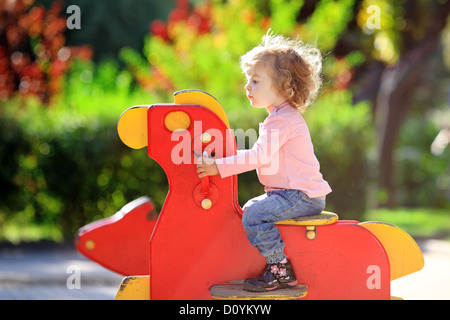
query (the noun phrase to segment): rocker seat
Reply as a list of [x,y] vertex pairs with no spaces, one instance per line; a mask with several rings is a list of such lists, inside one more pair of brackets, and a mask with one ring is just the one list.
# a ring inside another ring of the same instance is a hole
[[287,225],[306,226],[306,237],[310,240],[314,240],[317,236],[317,226],[329,225],[338,222],[338,215],[331,212],[324,211],[318,215],[295,217],[297,218],[290,219],[276,223],[278,225]]
[[235,284],[231,285],[215,285],[210,288],[210,293],[213,299],[236,300],[254,300],[252,299],[261,300],[294,300],[305,297],[308,289],[306,285],[298,285],[292,288],[273,290],[275,291],[257,292],[250,292],[244,290],[242,284]]
[[297,218],[290,219],[276,223],[276,224],[283,225],[288,225],[311,226],[317,226],[328,225],[336,223],[338,220],[338,215],[334,213],[325,211],[323,211],[323,212],[317,215],[307,216],[295,217]]

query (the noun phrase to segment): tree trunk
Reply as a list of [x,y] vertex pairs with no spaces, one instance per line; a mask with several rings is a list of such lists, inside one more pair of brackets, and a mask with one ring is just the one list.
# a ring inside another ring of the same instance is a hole
[[380,85],[374,107],[376,111],[375,120],[375,124],[377,139],[379,173],[379,190],[386,192],[387,198],[380,205],[390,207],[395,206],[395,185],[394,178],[395,166],[394,151],[397,139],[402,123],[410,109],[411,103],[411,99],[415,89],[420,85],[421,80],[421,76],[427,67],[427,62],[432,54],[437,50],[440,42],[441,31],[445,26],[447,17],[450,11],[450,0],[444,4],[437,6],[437,10],[434,11],[433,19],[428,29],[424,38],[407,51],[405,55],[401,56],[398,63],[394,66],[384,70],[380,79]]
[[[420,76],[425,67],[425,63],[418,68],[414,68],[414,64],[400,62],[397,66],[385,70],[381,78],[381,85],[377,95],[376,104],[375,126],[377,138],[379,172],[379,186],[380,190],[386,193],[386,197],[380,205],[390,207],[395,206],[395,184],[394,180],[395,164],[394,152],[399,132],[402,124],[410,108],[413,91],[420,82]],[[413,78],[406,79],[405,73],[403,69],[414,72]]]

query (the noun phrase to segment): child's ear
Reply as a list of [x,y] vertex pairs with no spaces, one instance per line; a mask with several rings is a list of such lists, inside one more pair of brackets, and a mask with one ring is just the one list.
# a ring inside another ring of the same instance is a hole
[[140,149],[147,146],[148,142],[147,114],[148,106],[135,106],[130,108],[123,112],[119,119],[118,126],[117,128],[119,136],[123,143],[129,147],[135,149]]

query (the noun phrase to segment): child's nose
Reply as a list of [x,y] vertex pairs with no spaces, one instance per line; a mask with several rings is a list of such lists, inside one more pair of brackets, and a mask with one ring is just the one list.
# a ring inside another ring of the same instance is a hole
[[248,82],[245,86],[245,90],[250,91],[251,87],[250,89],[250,85]]

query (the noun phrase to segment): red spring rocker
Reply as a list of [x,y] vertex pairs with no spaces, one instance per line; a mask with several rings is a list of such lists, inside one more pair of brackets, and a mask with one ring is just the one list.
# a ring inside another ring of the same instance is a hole
[[142,197],[128,204],[113,216],[89,224],[80,229],[75,238],[76,248],[87,257],[109,269],[126,276],[117,292],[116,299],[302,299],[391,299],[390,281],[422,269],[424,262],[423,256],[416,242],[404,231],[392,225],[380,222],[360,222],[352,220],[339,220],[337,214],[328,211],[316,216],[303,217],[278,223],[277,225],[286,244],[285,250],[297,274],[299,284],[296,288],[260,293],[242,291],[242,279],[257,275],[265,265],[265,260],[249,242],[241,223],[242,209],[238,203],[237,176],[222,179],[219,175],[198,179],[196,165],[199,157],[204,156],[220,158],[236,154],[236,143],[225,113],[217,100],[207,93],[197,90],[184,90],[174,93],[174,103],[132,107],[126,110],[119,119],[118,132],[123,143],[133,149],[148,147],[148,155],[162,167],[168,178],[169,190],[161,211],[158,216],[149,197]]

